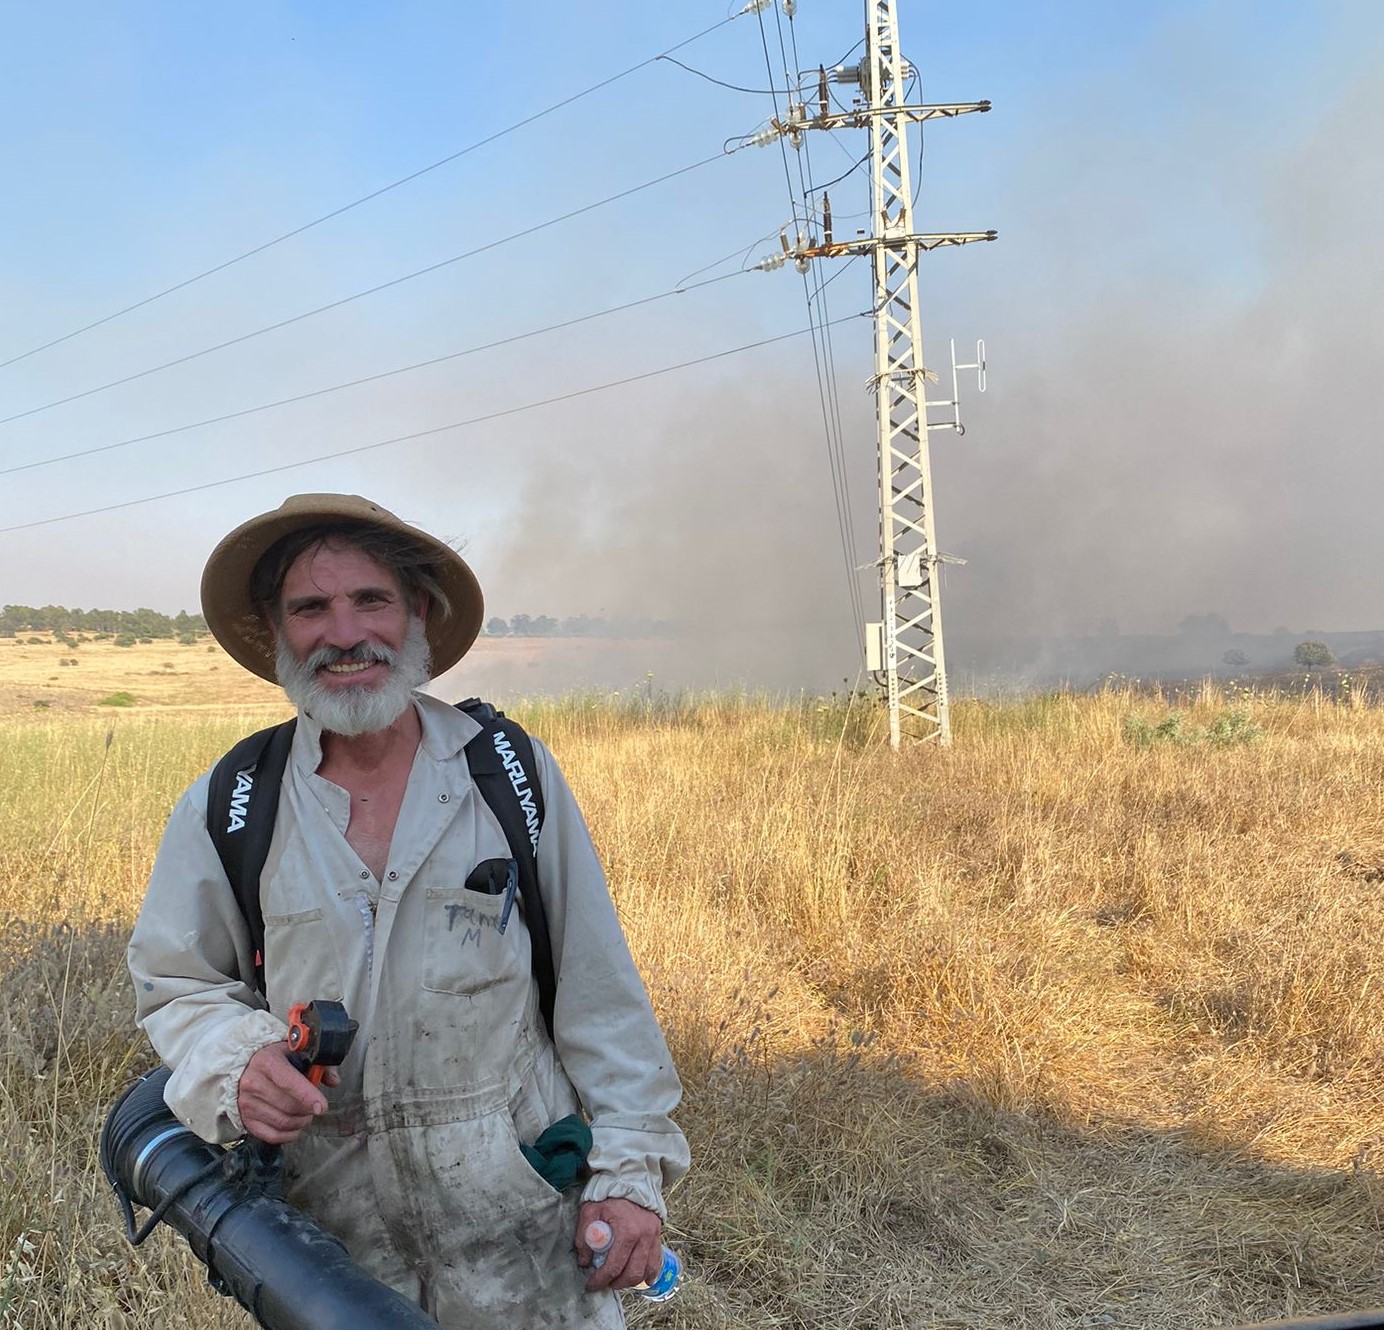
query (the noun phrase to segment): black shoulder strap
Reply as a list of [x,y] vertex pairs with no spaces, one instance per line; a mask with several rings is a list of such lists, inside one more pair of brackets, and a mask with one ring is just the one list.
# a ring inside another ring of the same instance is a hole
[[[520,893],[531,942],[533,971],[545,1025],[552,1036],[556,986],[550,932],[539,884],[536,853],[545,811],[531,739],[522,728],[486,702],[473,698],[456,705],[483,728],[465,747],[472,779],[501,826],[518,867]],[[292,720],[244,738],[217,763],[209,783],[206,824],[253,940],[256,989],[264,993],[263,951],[264,925],[258,885],[274,830],[280,789],[295,728]]]
[[294,719],[245,737],[216,764],[209,782],[206,816],[208,830],[251,934],[257,990],[264,993],[263,949],[264,925],[259,889],[261,874],[267,857],[277,815],[279,795],[296,724]]
[[479,733],[465,746],[469,769],[476,786],[500,824],[518,866],[520,894],[532,947],[532,969],[538,989],[540,1009],[551,1038],[553,1033],[556,981],[549,927],[540,889],[536,854],[544,817],[543,799],[532,743],[525,730],[489,704],[472,697],[456,705],[482,727]]

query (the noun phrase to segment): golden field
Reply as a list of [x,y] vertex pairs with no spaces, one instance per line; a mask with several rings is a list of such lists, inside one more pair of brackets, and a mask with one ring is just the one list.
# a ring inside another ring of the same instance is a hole
[[[1167,703],[1126,691],[955,706],[956,745],[890,753],[869,703],[579,698],[507,706],[556,750],[586,810],[627,929],[683,1074],[694,1171],[671,1198],[671,1238],[690,1265],[685,1294],[664,1309],[630,1308],[638,1323],[693,1328],[1200,1327],[1384,1305],[1378,1165],[1384,1156],[1384,1003],[1379,976],[1384,940],[1384,713],[1367,705],[1207,689],[1171,720]],[[284,714],[281,697],[205,645],[84,643],[76,649],[0,641],[0,1050],[0,1326],[160,1329],[248,1326],[250,1318],[209,1291],[199,1267],[166,1231],[132,1253],[96,1161],[96,1138],[110,1101],[151,1058],[134,1031],[122,949],[167,812],[182,789],[239,736]]]

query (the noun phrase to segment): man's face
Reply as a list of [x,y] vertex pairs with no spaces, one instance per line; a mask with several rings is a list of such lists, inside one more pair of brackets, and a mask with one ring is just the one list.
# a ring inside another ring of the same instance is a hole
[[275,630],[277,675],[290,700],[333,732],[349,736],[386,729],[407,707],[411,691],[428,680],[429,660],[422,616],[424,606],[410,606],[397,575],[352,545],[329,542],[304,553],[289,567],[280,595]]

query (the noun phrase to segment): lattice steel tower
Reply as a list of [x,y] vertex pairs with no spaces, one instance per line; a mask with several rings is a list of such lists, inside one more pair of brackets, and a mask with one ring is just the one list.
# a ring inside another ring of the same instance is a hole
[[[791,104],[786,122],[772,126],[796,144],[805,129],[868,128],[871,143],[873,235],[856,241],[836,241],[831,234],[829,203],[822,210],[823,235],[785,248],[800,266],[815,258],[870,254],[873,266],[875,362],[872,384],[876,396],[881,548],[881,623],[867,626],[866,665],[877,670],[887,693],[891,746],[898,748],[903,737],[950,742],[950,731],[929,448],[929,421],[919,302],[918,256],[929,250],[995,239],[995,231],[923,235],[914,232],[909,127],[912,123],[990,110],[990,102],[941,105],[907,104],[906,91],[911,72],[900,50],[895,0],[866,0],[866,53],[859,65],[821,72],[817,107],[810,110],[803,99]],[[860,94],[850,112],[830,113],[826,81],[859,84]],[[959,428],[959,417],[931,422],[931,428]],[[974,366],[983,374],[983,351]]]

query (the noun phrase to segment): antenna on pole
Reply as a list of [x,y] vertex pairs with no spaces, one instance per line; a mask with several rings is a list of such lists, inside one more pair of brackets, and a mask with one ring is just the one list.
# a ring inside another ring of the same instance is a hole
[[[816,99],[790,98],[789,114],[748,140],[761,145],[786,135],[796,147],[807,129],[865,128],[870,132],[872,235],[849,241],[835,240],[825,205],[822,238],[817,243],[790,242],[785,230],[778,266],[790,257],[800,269],[815,258],[868,255],[873,263],[875,367],[869,384],[876,397],[879,496],[881,621],[866,625],[866,667],[883,685],[887,697],[891,747],[899,748],[904,737],[950,743],[950,727],[939,581],[942,562],[960,562],[937,552],[928,429],[951,428],[962,434],[958,371],[976,369],[980,392],[985,388],[984,343],[978,341],[975,363],[959,366],[952,343],[953,400],[933,405],[951,411],[950,419],[930,420],[925,382],[937,377],[924,366],[917,265],[920,253],[995,239],[996,231],[920,235],[914,231],[909,125],[990,110],[990,102],[920,105],[906,102],[906,88],[915,71],[901,56],[895,0],[866,0],[866,51],[859,64],[816,71]],[[860,87],[851,109],[832,114],[826,93],[827,81]]]
[[928,426],[930,430],[951,428],[960,436],[965,434],[965,428],[961,421],[960,404],[959,372],[963,370],[977,370],[977,391],[983,395],[986,390],[986,375],[985,344],[982,338],[976,341],[976,362],[964,364],[957,363],[955,339],[949,339],[949,344],[953,391],[953,398],[949,401],[931,401],[927,403],[928,410],[946,409],[951,412],[950,418],[938,419],[929,418]]

